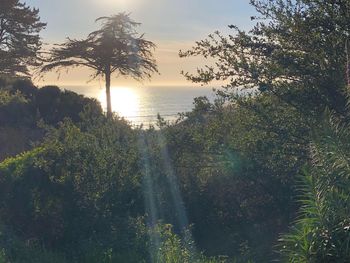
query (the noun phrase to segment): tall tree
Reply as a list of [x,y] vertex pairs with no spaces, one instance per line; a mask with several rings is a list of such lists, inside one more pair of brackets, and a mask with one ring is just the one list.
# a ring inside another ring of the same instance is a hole
[[15,75],[29,75],[28,66],[38,66],[38,52],[40,49],[42,44],[40,38],[39,33],[47,24],[40,22],[39,11],[38,9],[30,8],[24,3],[20,3],[19,0],[1,0],[0,5],[0,74]]
[[111,75],[114,73],[125,76],[130,76],[137,80],[151,77],[152,73],[158,72],[156,62],[153,57],[152,51],[155,47],[154,43],[143,38],[143,35],[138,35],[135,29],[141,23],[134,22],[126,13],[121,13],[108,17],[99,17],[96,21],[102,21],[102,28],[89,34],[87,38],[82,40],[69,39],[64,43],[59,45],[51,50],[49,59],[47,64],[42,68],[42,72],[46,72],[55,68],[59,69],[74,66],[78,67],[82,66],[90,68],[94,71],[92,78],[100,77],[104,77],[106,82],[107,112],[108,117],[112,114],[110,89],[111,81]]

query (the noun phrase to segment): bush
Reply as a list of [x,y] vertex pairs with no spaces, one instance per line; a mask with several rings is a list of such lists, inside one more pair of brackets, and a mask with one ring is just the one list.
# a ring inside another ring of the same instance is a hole
[[302,196],[301,200],[302,206],[300,213],[300,217],[293,226],[290,234],[284,235],[281,240],[282,244],[281,249],[286,262],[311,263],[313,262],[322,263],[332,262],[343,263],[350,261],[350,170],[350,127],[347,121],[341,120],[334,115],[328,113],[322,125],[323,128],[314,141],[311,148],[312,165],[305,170],[303,178],[303,183],[301,188]]
[[[152,262],[159,263],[223,263],[228,262],[224,259],[210,258],[205,257],[202,253],[197,252],[193,241],[190,237],[189,230],[184,230],[183,234],[184,238],[182,239],[177,235],[173,231],[171,225],[167,224],[159,224],[149,230],[149,234],[153,243],[151,243],[151,249],[153,252],[153,258]],[[158,239],[160,242],[158,243],[154,241]]]

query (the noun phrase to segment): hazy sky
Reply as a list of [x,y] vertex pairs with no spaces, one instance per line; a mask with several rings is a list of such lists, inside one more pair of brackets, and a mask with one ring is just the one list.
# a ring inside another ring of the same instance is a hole
[[[155,54],[161,75],[153,77],[152,82],[145,82],[144,85],[190,85],[180,74],[180,70],[192,70],[198,65],[202,65],[206,62],[196,59],[178,59],[178,50],[190,48],[196,40],[200,40],[216,30],[228,32],[227,24],[235,24],[247,30],[251,25],[250,16],[254,14],[254,10],[249,4],[249,0],[26,0],[26,4],[40,9],[40,15],[43,21],[48,23],[47,28],[41,33],[45,43],[61,43],[66,37],[77,38],[82,38],[99,26],[93,22],[97,17],[110,15],[122,12],[131,13],[131,18],[143,24],[137,31],[145,34],[145,38],[156,43],[157,47]],[[76,85],[85,85],[90,73],[86,70],[70,70],[68,74],[63,71],[58,80],[56,73],[51,73],[46,76],[43,84]],[[116,86],[126,86],[141,85],[127,79],[113,79],[112,84]],[[97,84],[93,82],[89,84]]]

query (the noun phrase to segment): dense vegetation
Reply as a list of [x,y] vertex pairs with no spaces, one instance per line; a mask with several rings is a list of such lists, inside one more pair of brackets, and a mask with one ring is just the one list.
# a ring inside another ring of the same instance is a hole
[[28,79],[1,78],[0,83],[0,142],[1,146],[0,151],[0,161],[6,157],[15,155],[23,151],[31,148],[31,144],[39,141],[44,137],[44,125],[57,126],[59,122],[69,117],[75,123],[81,120],[80,112],[84,109],[90,109],[90,113],[95,116],[102,116],[102,111],[100,104],[96,100],[84,97],[68,90],[62,91],[57,86],[46,86],[39,89]]
[[[251,32],[244,32],[233,26],[235,34],[225,37],[218,33],[198,42],[192,50],[179,52],[181,56],[202,56],[216,60],[216,65],[197,70],[199,74],[184,73],[191,81],[207,83],[215,79],[228,81],[228,85],[218,92],[217,100],[212,104],[205,97],[195,98],[193,111],[181,115],[175,123],[169,124],[160,117],[157,127],[132,128],[129,123],[117,116],[105,117],[97,101],[51,86],[37,89],[29,79],[2,79],[0,87],[0,158],[4,160],[0,164],[0,262],[273,262],[350,262],[350,199],[349,169],[350,131],[348,102],[349,88],[349,66],[348,49],[350,1],[277,1],[250,1],[260,14],[260,20]],[[236,92],[244,88],[248,92]]]

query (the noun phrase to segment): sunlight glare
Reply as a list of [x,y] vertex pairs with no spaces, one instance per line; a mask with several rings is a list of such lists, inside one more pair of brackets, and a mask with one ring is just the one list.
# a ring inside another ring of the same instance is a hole
[[[122,117],[128,118],[129,117],[133,117],[139,115],[139,109],[140,99],[138,93],[134,89],[125,87],[111,87],[111,94],[112,110]],[[99,96],[99,100],[104,110],[106,110],[106,98],[105,89],[101,89]]]
[[95,0],[96,4],[98,3],[100,5],[115,7],[124,8],[128,8],[135,7],[135,5],[140,1],[138,0],[99,0],[97,1]]

